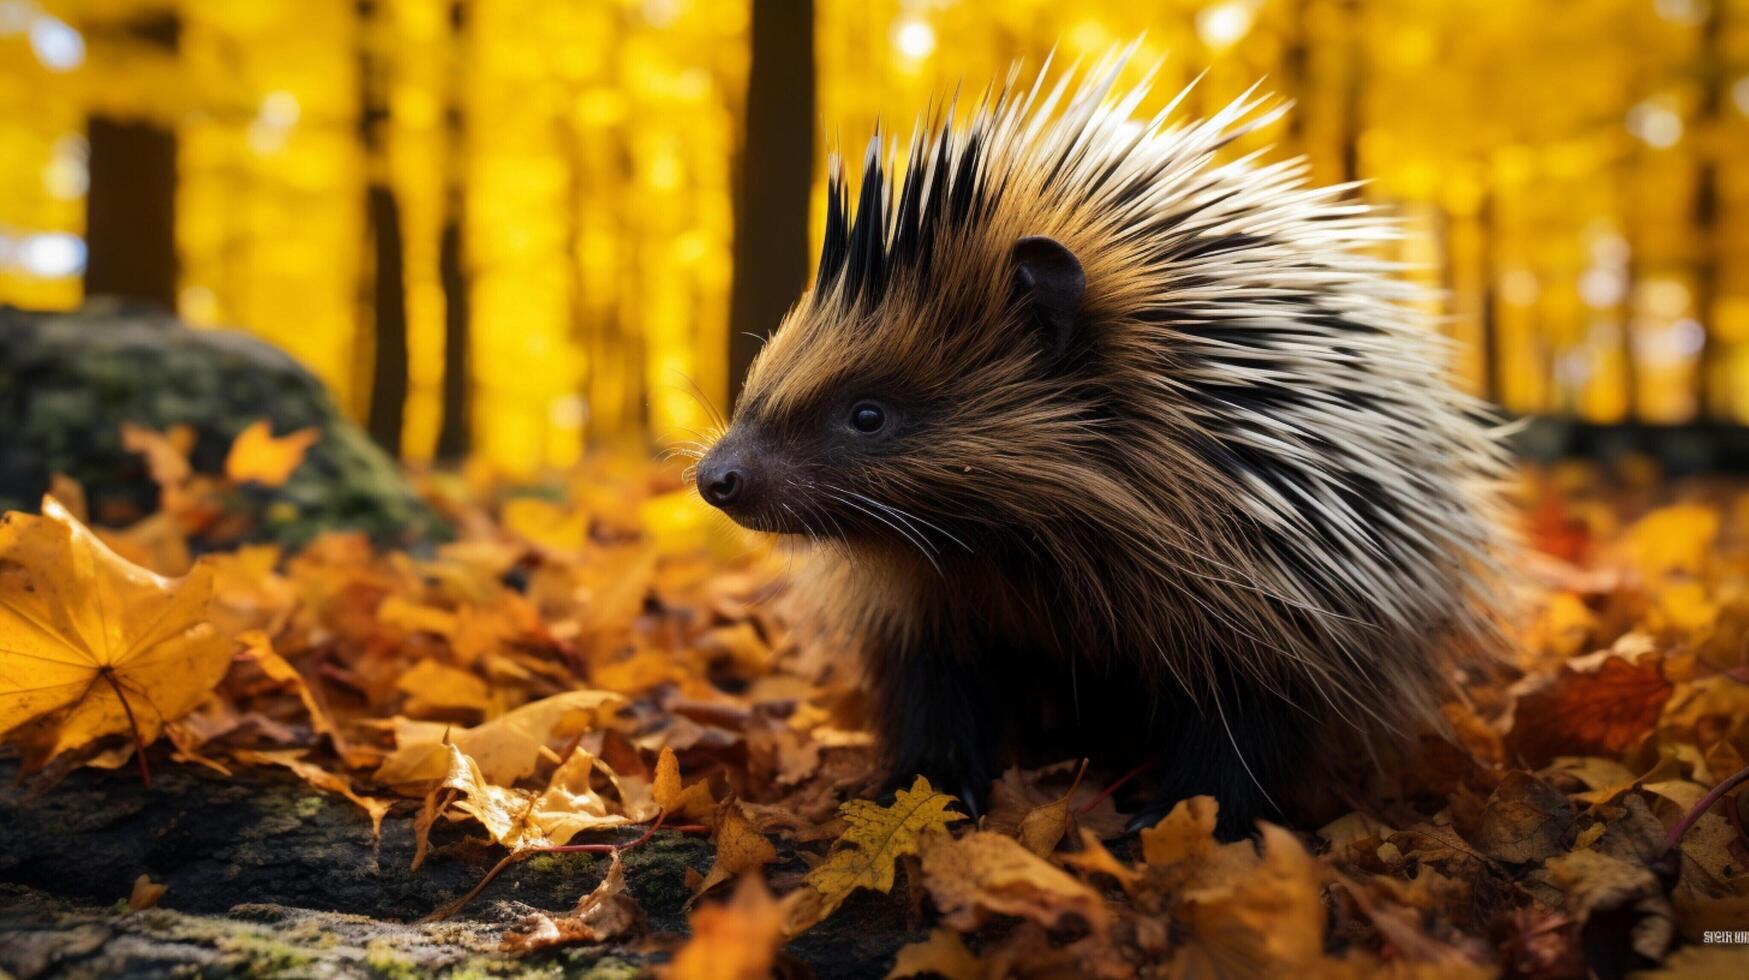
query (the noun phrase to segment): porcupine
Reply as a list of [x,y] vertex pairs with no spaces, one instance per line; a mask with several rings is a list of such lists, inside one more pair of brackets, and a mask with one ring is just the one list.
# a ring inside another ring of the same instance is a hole
[[897,153],[871,141],[854,210],[840,159],[830,159],[825,234],[815,281],[757,354],[727,430],[696,466],[701,495],[746,528],[812,538],[815,561],[800,586],[819,621],[860,645],[874,721],[894,787],[921,773],[976,811],[1000,767],[1015,759],[1082,756],[1117,768],[1154,759],[1137,827],[1193,794],[1217,797],[1222,837],[1242,836],[1338,747],[1396,739],[1437,724],[1441,697],[1458,669],[1497,642],[1498,492],[1506,457],[1484,409],[1445,380],[1445,346],[1395,266],[1374,253],[1398,228],[1343,187],[1310,186],[1307,163],[1220,155],[1238,138],[1277,119],[1288,106],[1252,90],[1201,122],[1133,118],[1147,88],[1117,89],[1123,54],[1087,71],[992,88],[964,128],[946,116],[918,123],[902,179],[891,176]]

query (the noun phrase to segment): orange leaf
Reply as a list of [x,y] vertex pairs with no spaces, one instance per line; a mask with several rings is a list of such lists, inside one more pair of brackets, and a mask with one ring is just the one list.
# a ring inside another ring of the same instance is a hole
[[51,731],[42,747],[47,758],[105,736],[132,732],[140,746],[155,740],[165,722],[187,713],[219,682],[229,665],[234,640],[207,621],[213,574],[202,565],[180,580],[166,579],[129,563],[114,554],[52,498],[44,498],[42,517],[12,511],[0,519],[0,735],[39,719]]
[[225,474],[236,483],[255,483],[268,487],[283,486],[303,462],[308,449],[320,439],[320,430],[306,427],[279,437],[272,436],[269,420],[262,419],[252,423],[239,433],[230,447],[225,464]]
[[1523,697],[1516,706],[1514,727],[1507,737],[1507,748],[1538,767],[1557,755],[1616,755],[1634,746],[1657,722],[1673,690],[1655,662],[1638,664],[1613,656],[1603,660],[1596,671],[1582,672],[1564,666],[1551,686]]
[[154,907],[168,889],[166,885],[153,882],[147,874],[141,874],[134,880],[127,906],[132,910],[137,911]]
[[988,972],[955,931],[945,928],[937,928],[924,940],[911,943],[899,949],[893,966],[887,975],[887,980],[923,975],[944,977],[948,980],[981,980]]
[[719,884],[760,868],[777,859],[776,849],[747,816],[744,807],[736,801],[728,800],[719,809],[713,834],[716,851],[712,868],[694,891],[695,898]]
[[1266,824],[1261,827],[1264,859],[1246,870],[1223,876],[1219,882],[1184,893],[1176,917],[1188,924],[1191,937],[1173,965],[1178,976],[1267,976],[1279,971],[1305,971],[1322,959],[1325,912],[1321,899],[1321,873],[1298,839],[1282,828]]
[[152,479],[163,491],[172,492],[179,487],[193,474],[187,458],[195,442],[195,431],[187,425],[177,425],[160,432],[124,421],[121,425],[121,442],[125,451],[142,456]]
[[672,748],[664,746],[660,752],[652,786],[652,793],[656,802],[672,819],[689,818],[696,820],[708,820],[713,816],[715,805],[708,784],[701,781],[682,788],[677,758]]
[[750,874],[743,877],[728,903],[700,908],[690,918],[692,939],[675,954],[666,974],[667,980],[764,980],[771,976],[778,948],[782,942],[785,905],[774,900],[758,875]]
[[1145,863],[1152,865],[1167,865],[1194,858],[1208,858],[1219,846],[1213,837],[1218,815],[1218,804],[1211,796],[1197,796],[1180,801],[1157,825],[1143,830],[1140,835]]

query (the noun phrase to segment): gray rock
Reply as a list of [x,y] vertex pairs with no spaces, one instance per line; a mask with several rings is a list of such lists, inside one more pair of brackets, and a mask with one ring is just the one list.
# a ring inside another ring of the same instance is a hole
[[35,510],[53,474],[61,471],[85,486],[94,514],[144,515],[155,509],[157,493],[139,457],[121,449],[120,427],[123,420],[160,430],[183,422],[198,433],[191,460],[198,472],[220,472],[232,439],[249,423],[266,417],[277,433],[314,426],[323,434],[293,478],[281,488],[243,487],[234,504],[254,515],[261,535],[295,546],[328,529],[360,529],[384,543],[406,544],[443,533],[442,524],[412,492],[393,461],[339,413],[321,382],[288,355],[258,340],[236,332],[192,329],[166,313],[93,306],[72,314],[35,314],[0,306],[0,442],[0,508]]

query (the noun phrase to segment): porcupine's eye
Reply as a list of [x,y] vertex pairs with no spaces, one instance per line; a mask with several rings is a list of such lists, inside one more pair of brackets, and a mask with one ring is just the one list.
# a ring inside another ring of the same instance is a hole
[[852,407],[849,420],[852,428],[864,434],[876,434],[888,423],[886,413],[882,407],[872,402],[862,401]]

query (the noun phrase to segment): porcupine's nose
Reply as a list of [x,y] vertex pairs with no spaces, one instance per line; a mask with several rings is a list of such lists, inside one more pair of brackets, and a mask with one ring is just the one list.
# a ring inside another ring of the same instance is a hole
[[732,454],[725,458],[717,458],[713,455],[700,464],[697,474],[697,485],[701,495],[708,503],[719,508],[726,508],[736,503],[744,495],[748,481],[745,470],[739,459]]

